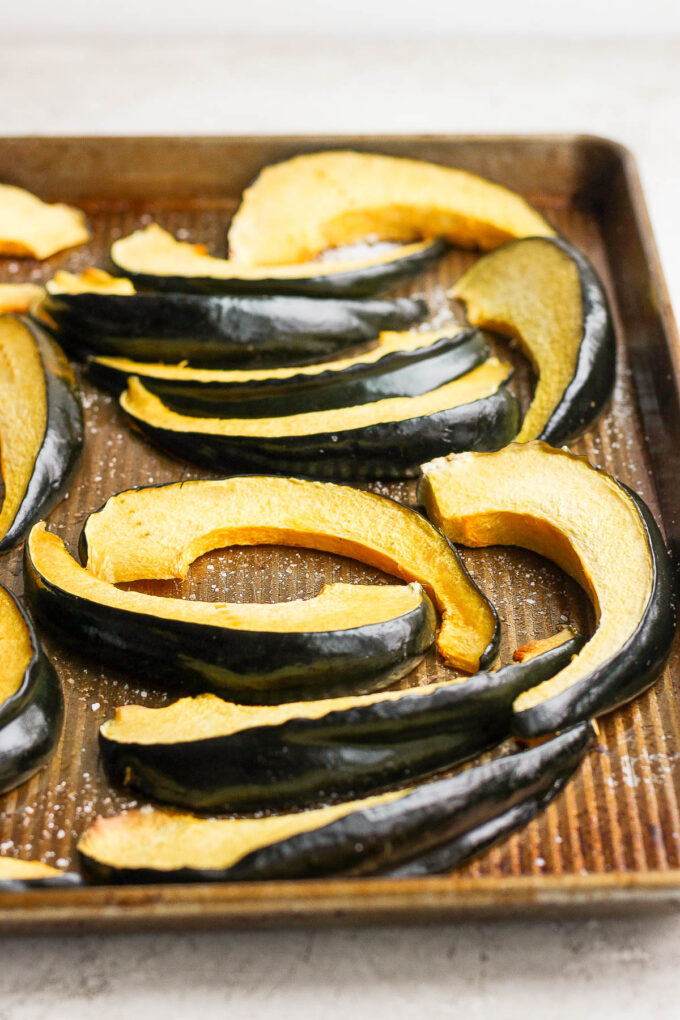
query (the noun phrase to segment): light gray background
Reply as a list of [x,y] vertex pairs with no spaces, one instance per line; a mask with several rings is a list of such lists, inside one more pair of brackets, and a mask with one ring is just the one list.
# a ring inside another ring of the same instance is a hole
[[[404,132],[583,131],[611,136],[630,145],[638,158],[675,306],[680,303],[680,202],[677,195],[680,148],[680,5],[658,1],[617,7],[614,40],[609,12],[579,0],[552,14],[548,3],[489,3],[466,9],[453,3],[294,3],[257,2],[239,6],[193,2],[178,10],[156,0],[147,4],[124,1],[114,5],[33,3],[28,17],[18,5],[0,16],[0,134],[54,133]],[[0,1019],[157,1017],[304,1018],[494,1018],[669,1018],[679,1015],[680,918],[659,917],[557,924],[522,923],[296,932],[0,939]],[[511,29],[524,36],[488,36],[479,32]],[[294,34],[265,34],[272,27],[286,27]],[[374,37],[386,24],[389,40]]]

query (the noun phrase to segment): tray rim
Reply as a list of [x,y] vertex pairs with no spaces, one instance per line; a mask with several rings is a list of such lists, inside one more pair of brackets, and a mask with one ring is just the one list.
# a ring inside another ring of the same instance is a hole
[[[437,876],[415,879],[322,879],[287,882],[166,884],[135,886],[88,886],[0,893],[0,934],[239,927],[278,927],[294,925],[421,923],[426,921],[576,917],[646,911],[677,911],[680,907],[680,868],[642,872],[614,871],[602,874],[462,878]],[[646,260],[646,268],[655,293],[659,321],[670,353],[676,390],[680,390],[680,340],[635,158],[629,147],[605,136],[588,133],[474,134],[421,133],[385,134],[320,133],[282,134],[141,135],[17,135],[0,137],[0,145],[93,142],[112,144],[145,142],[261,144],[280,142],[303,145],[315,142],[337,146],[348,143],[372,145],[441,143],[521,146],[533,144],[600,145],[621,167]]]

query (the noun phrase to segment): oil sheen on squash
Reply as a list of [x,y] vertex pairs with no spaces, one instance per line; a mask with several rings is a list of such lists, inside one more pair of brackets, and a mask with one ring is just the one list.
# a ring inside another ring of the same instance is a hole
[[22,617],[14,601],[5,589],[0,585],[0,707],[19,690],[23,682],[26,671],[33,656],[33,649],[29,633]]
[[368,153],[340,151],[306,154],[265,168],[246,191],[229,230],[230,257],[251,264],[299,263],[311,259],[327,248],[349,244],[371,236],[386,240],[411,241],[418,238],[442,237],[462,247],[493,249],[507,239],[531,235],[552,235],[554,231],[541,215],[516,193],[468,172],[426,162]]
[[38,453],[42,445],[47,425],[47,393],[43,366],[38,349],[28,328],[16,318],[8,316],[0,318],[0,461],[5,492],[0,512],[0,543],[9,530],[26,493]]
[[371,349],[352,356],[304,365],[240,370],[195,368],[187,364],[145,363],[122,357],[95,357],[93,361],[126,377],[135,376],[151,379],[170,380],[178,382],[232,385],[255,383],[266,383],[271,380],[286,380],[298,377],[313,377],[330,373],[338,373],[357,366],[372,365],[392,353],[430,348],[441,339],[465,332],[461,327],[453,325],[436,331],[412,332],[387,331],[380,333],[376,343]]
[[282,437],[330,434],[382,424],[424,417],[459,406],[473,403],[495,393],[511,374],[511,365],[490,357],[484,363],[463,376],[427,393],[414,397],[396,397],[347,408],[337,408],[319,412],[309,412],[275,418],[242,419],[206,418],[183,415],[170,410],[135,377],[129,379],[127,391],[119,398],[122,408],[133,417],[156,427],[172,431],[201,433],[226,436],[261,437]]
[[[313,548],[354,558],[411,582],[421,583],[443,617],[437,645],[447,663],[472,673],[496,657],[497,627],[494,611],[469,578],[453,548],[421,515],[387,498],[347,486],[274,476],[244,476],[215,481],[196,481],[126,491],[113,497],[86,522],[83,535],[88,571],[100,579],[115,583],[140,579],[186,577],[191,562],[210,550],[231,545],[278,544]],[[379,593],[380,586],[368,590]]]
[[593,468],[586,459],[537,441],[523,445],[515,444],[493,454],[459,454],[423,465],[419,493],[431,519],[452,541],[471,546],[505,544],[523,546],[553,560],[585,589],[597,612],[597,629],[578,656],[553,678],[519,696],[515,707],[518,719],[530,719],[532,710],[564,694],[581,692],[582,706],[588,704],[593,711],[605,711],[633,694],[618,698],[614,689],[598,702],[598,688],[620,668],[623,691],[636,678],[626,676],[626,663],[644,675],[647,664],[635,661],[635,645],[652,609],[662,615],[656,638],[648,633],[644,639],[662,660],[673,632],[672,591],[658,589],[657,580],[669,570],[668,559],[653,521],[643,519],[641,501],[608,475]]

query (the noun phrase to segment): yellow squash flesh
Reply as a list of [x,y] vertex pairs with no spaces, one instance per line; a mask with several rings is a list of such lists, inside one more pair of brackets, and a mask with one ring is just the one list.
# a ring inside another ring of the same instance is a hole
[[55,275],[54,278],[47,283],[46,288],[50,294],[63,294],[100,293],[118,295],[130,295],[135,293],[135,288],[131,281],[124,278],[114,277],[105,271],[95,267],[88,267],[77,275],[60,269]]
[[274,476],[245,476],[213,481],[191,481],[181,484],[125,491],[110,499],[85,525],[88,550],[87,569],[108,582],[185,577],[193,561],[210,550],[233,545],[276,544],[319,549],[356,559],[410,582],[420,582],[443,616],[437,644],[447,663],[473,673],[495,632],[495,619],[490,606],[473,585],[449,544],[424,518],[390,499],[347,486]]
[[390,802],[408,795],[412,790],[402,790],[343,804],[291,814],[255,819],[205,819],[186,814],[161,811],[146,812],[133,811],[106,819],[98,817],[78,843],[79,852],[97,861],[118,868],[149,868],[162,871],[184,868],[212,870],[227,869],[253,851],[282,841],[294,835],[320,828],[355,811]]
[[[407,696],[422,696],[450,686],[465,683],[465,678],[456,678],[395,691],[303,702],[294,702],[271,706],[243,705],[226,701],[212,694],[204,694],[180,699],[169,706],[156,709],[138,705],[127,705],[117,708],[114,717],[101,726],[101,734],[111,741],[149,745],[168,743],[187,742],[225,736],[255,727],[280,725],[292,719],[318,719],[329,713],[354,707],[399,700]],[[514,657],[517,661],[526,661],[562,644],[573,636],[572,630],[565,629],[548,638],[534,641],[515,652]]]
[[152,426],[175,431],[231,436],[278,437],[330,434],[380,424],[427,416],[491,396],[511,376],[512,366],[495,358],[490,358],[466,374],[436,389],[414,397],[394,397],[360,405],[272,418],[207,418],[188,416],[171,410],[136,377],[128,379],[128,388],[120,397],[120,404],[126,412]]
[[453,325],[436,331],[412,332],[400,332],[388,331],[380,334],[376,345],[369,350],[350,357],[306,365],[264,369],[234,370],[204,369],[190,367],[186,364],[142,363],[120,357],[96,357],[94,361],[130,375],[142,374],[147,377],[198,382],[232,383],[236,384],[263,380],[286,379],[301,376],[313,376],[329,372],[338,372],[354,366],[371,365],[392,352],[410,351],[430,347],[443,338],[455,336],[462,328]]
[[17,284],[0,284],[0,315],[7,314],[22,314],[28,312],[32,304],[40,299],[44,293],[44,289],[39,285],[28,283],[21,283]]
[[420,253],[427,247],[428,242],[419,242],[402,246],[387,252],[383,251],[352,260],[299,263],[292,265],[260,266],[232,259],[221,259],[210,255],[205,245],[178,241],[167,231],[155,224],[151,225],[115,242],[111,250],[111,259],[127,273],[204,278],[224,280],[235,279],[257,280],[262,279],[296,279],[339,274],[375,265],[379,265]]
[[0,881],[19,881],[59,877],[63,875],[62,871],[37,861],[28,861],[5,857],[0,857]]
[[649,600],[653,582],[653,564],[644,524],[633,501],[612,477],[593,468],[586,459],[537,441],[524,445],[514,444],[494,454],[461,453],[423,465],[419,494],[431,520],[453,541],[469,546],[514,545],[528,548],[554,561],[583,587],[595,606],[598,624],[595,633],[571,663],[549,680],[520,695],[514,706],[519,713],[567,690],[605,663],[636,630]]
[[6,700],[16,694],[22,684],[26,670],[33,656],[33,649],[28,631],[23,618],[12,598],[4,589],[0,586],[0,710]]
[[517,340],[537,372],[538,379],[535,392],[515,442],[526,442],[540,435],[563,396],[575,373],[583,332],[582,294],[577,266],[562,249],[540,239],[528,239],[517,245],[510,245],[482,258],[465,273],[452,290],[452,295],[465,303],[468,321],[473,325],[493,330]]
[[29,192],[17,187],[0,184],[0,255],[24,256],[45,259],[59,251],[85,243],[90,237],[83,211],[61,204],[46,204]]
[[389,240],[410,241],[414,239],[442,237],[455,244],[471,248],[493,249],[507,239],[532,235],[553,236],[554,231],[541,215],[516,193],[474,174],[428,162],[350,151],[306,154],[265,168],[245,193],[228,232],[231,257],[243,263],[266,265],[306,262],[327,248],[350,244],[369,237]]
[[43,367],[36,344],[28,328],[14,317],[0,317],[0,464],[5,492],[0,511],[0,541],[6,535],[22,502],[33,472],[35,460],[42,445],[47,423],[47,394]]
[[[120,590],[107,580],[102,580],[79,565],[72,557],[59,537],[47,531],[43,522],[33,528],[29,537],[29,551],[34,567],[43,578],[78,597],[125,611],[152,615],[159,618],[183,621],[233,629],[280,632],[341,630],[381,622],[399,617],[418,607],[424,597],[419,584],[374,586],[368,585],[338,584],[325,585],[315,598],[270,604],[203,602],[169,598],[131,591]],[[145,577],[165,576],[148,572]]]

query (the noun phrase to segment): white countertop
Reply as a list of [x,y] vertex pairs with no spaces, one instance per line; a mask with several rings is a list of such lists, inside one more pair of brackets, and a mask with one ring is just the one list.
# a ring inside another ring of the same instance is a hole
[[[180,44],[0,43],[0,134],[102,134],[352,132],[587,132],[612,137],[628,145],[637,157],[675,308],[680,307],[680,38],[640,42],[451,38],[357,42],[278,37]],[[551,1018],[677,1016],[680,917],[558,923],[473,924],[404,928],[9,939],[0,939],[0,1020],[112,1018],[142,1014],[146,1020],[179,1016],[244,1020],[263,1016],[336,1018],[386,1016],[392,1018]]]

